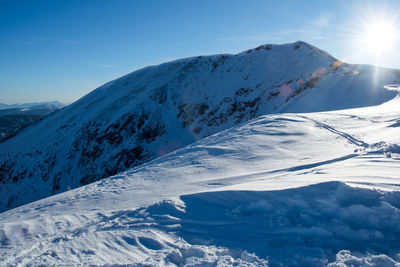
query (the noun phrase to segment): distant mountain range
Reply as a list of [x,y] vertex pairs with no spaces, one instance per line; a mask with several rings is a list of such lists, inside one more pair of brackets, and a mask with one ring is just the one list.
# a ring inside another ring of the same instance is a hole
[[0,103],[0,142],[1,142],[16,135],[18,131],[40,120],[45,116],[65,106],[59,102],[55,101],[56,102],[31,103],[19,104],[15,104],[9,105]]
[[29,108],[45,106],[51,108],[57,109],[61,108],[66,105],[57,101],[52,101],[50,102],[40,102],[24,103],[8,104],[0,103],[0,110],[3,109],[26,108]]

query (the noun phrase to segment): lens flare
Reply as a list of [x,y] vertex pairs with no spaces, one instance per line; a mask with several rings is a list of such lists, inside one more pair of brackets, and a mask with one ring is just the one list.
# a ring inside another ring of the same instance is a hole
[[377,22],[373,22],[366,25],[365,34],[364,32],[363,40],[369,50],[375,53],[381,53],[393,49],[397,38],[397,32],[394,26],[390,22],[386,21],[379,21]]
[[[396,67],[400,53],[400,2],[388,4],[387,1],[372,2],[370,1],[361,1],[348,6],[350,7],[347,10],[351,15],[340,28],[341,33],[338,37],[340,41],[343,41],[343,46],[346,51],[341,58],[347,63],[368,64],[378,67],[382,66],[389,67]],[[379,67],[375,70],[379,73]],[[377,73],[377,77],[381,74]]]
[[290,95],[292,91],[292,86],[291,88],[290,84],[283,84],[279,89],[280,96],[281,95],[285,97],[289,96]]

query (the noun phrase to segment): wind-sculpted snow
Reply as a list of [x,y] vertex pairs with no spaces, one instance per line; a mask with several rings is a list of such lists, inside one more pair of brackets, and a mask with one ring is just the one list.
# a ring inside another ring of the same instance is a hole
[[[279,191],[235,191],[213,192],[181,196],[178,202],[166,201],[138,210],[112,215],[96,231],[118,231],[121,224],[124,231],[136,231],[145,227],[146,231],[165,234],[173,239],[183,240],[192,245],[203,245],[221,247],[234,251],[238,247],[269,261],[271,265],[324,265],[334,260],[336,254],[343,250],[357,251],[361,253],[370,253],[374,255],[385,254],[400,261],[399,255],[400,227],[398,223],[400,219],[400,193],[381,193],[372,190],[348,187],[342,183],[332,182],[295,189]],[[164,261],[178,264],[185,263],[188,259],[180,253],[179,249],[173,250],[178,257],[171,259],[170,254],[165,251],[172,248],[166,244],[160,244],[154,236],[146,240],[148,250],[164,250]],[[136,245],[141,246],[139,241]]]
[[[219,191],[185,195],[175,199],[166,200],[144,208],[115,212],[109,216],[98,214],[96,221],[85,227],[72,230],[68,229],[59,234],[52,236],[32,247],[28,253],[18,253],[8,250],[6,264],[14,263],[56,265],[61,262],[66,265],[94,265],[115,264],[127,265],[144,264],[150,266],[269,266],[324,266],[329,263],[333,266],[353,265],[351,266],[384,266],[393,266],[400,264],[400,192],[381,192],[374,190],[351,187],[341,182],[330,182],[293,189],[272,191]],[[16,230],[15,236],[8,236],[11,229],[2,232],[1,241],[4,247],[16,245],[20,242],[29,242],[33,234],[24,226]]]
[[135,266],[378,266],[400,266],[400,169],[399,128],[392,125],[400,119],[400,98],[381,105],[367,108],[314,113],[265,115],[202,139],[194,143],[122,173],[85,186],[0,213],[0,265]]

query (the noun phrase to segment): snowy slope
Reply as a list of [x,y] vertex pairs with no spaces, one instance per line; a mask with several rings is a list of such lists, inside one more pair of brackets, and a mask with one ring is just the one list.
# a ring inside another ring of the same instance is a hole
[[115,176],[5,212],[0,214],[1,265],[63,265],[100,266],[106,265],[173,266],[326,266],[400,266],[400,144],[399,139],[400,97],[393,100],[379,106],[325,112],[266,115],[218,133],[164,156]]
[[26,129],[17,136],[0,144],[0,195],[0,210],[6,210],[44,197],[99,180],[144,163],[208,136],[262,115],[281,112],[323,111],[376,105],[392,99],[397,93],[383,88],[383,85],[399,81],[400,71],[381,69],[377,79],[373,68],[344,64],[328,54],[304,42],[283,45],[266,45],[235,55],[220,55],[189,58],[141,69],[102,86],[86,96],[35,125]]

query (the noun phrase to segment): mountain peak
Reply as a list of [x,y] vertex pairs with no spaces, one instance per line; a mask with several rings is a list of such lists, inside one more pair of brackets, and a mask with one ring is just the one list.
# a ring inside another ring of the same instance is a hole
[[346,67],[334,66],[335,59],[327,53],[299,40],[294,43],[279,45],[263,45],[235,55],[225,54],[193,57],[144,68],[105,84],[74,103],[45,118],[40,122],[22,131],[16,136],[0,144],[0,193],[5,197],[0,200],[0,210],[8,209],[22,204],[111,176],[144,163],[201,139],[245,122],[262,115],[283,112],[310,112],[359,107],[380,104],[393,98],[397,93],[383,88],[383,84],[390,84],[398,78],[394,72],[381,72],[381,79],[372,83],[373,73],[358,73]]
[[[331,63],[332,63],[338,60],[328,53],[306,42],[302,41],[295,41],[297,42],[282,44],[264,44],[252,49],[247,50],[239,54],[246,53],[248,54],[254,51],[268,51],[277,50],[281,52],[285,52],[288,56],[300,56],[295,54],[290,53],[290,50],[294,50],[306,52],[310,49],[312,53],[328,59]],[[307,49],[305,50],[299,49],[303,47]]]

